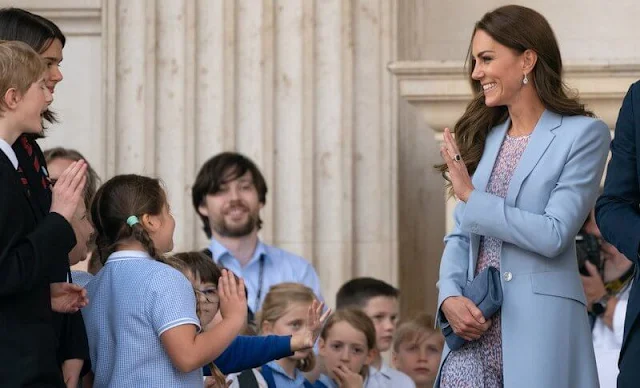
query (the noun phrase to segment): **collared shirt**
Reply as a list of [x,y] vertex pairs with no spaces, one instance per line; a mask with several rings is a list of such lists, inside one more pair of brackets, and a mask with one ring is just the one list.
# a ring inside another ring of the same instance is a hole
[[181,325],[190,324],[200,328],[196,312],[196,300],[192,285],[183,274],[171,267],[155,260],[145,253],[138,251],[120,251],[110,255],[105,265],[86,287],[91,302],[82,310],[89,342],[92,367],[95,375],[94,387],[189,387],[202,386],[202,374],[201,367],[190,373],[182,373],[173,365],[159,338],[164,332]]
[[379,370],[372,366],[369,367],[368,383],[364,385],[368,388],[381,388],[385,387],[402,388],[415,388],[415,384],[409,376],[397,370],[390,367],[384,362]]
[[79,285],[82,287],[86,287],[88,283],[92,280],[94,276],[91,274],[85,271],[79,271],[73,270],[75,271],[71,271],[71,279],[74,284]]
[[328,376],[324,374],[321,374],[316,382],[315,387],[320,388],[325,388],[323,387],[330,388],[338,388],[338,386],[334,380],[333,380]]
[[[319,388],[339,388],[339,385],[332,379],[328,376],[324,374],[321,374],[315,384],[314,387]],[[370,388],[377,385],[375,385],[370,382],[371,381],[368,377],[364,379],[363,386],[365,388]]]
[[[263,243],[259,240],[252,258],[243,268],[240,263],[224,246],[212,238],[209,248],[211,250],[214,261],[219,265],[231,271],[236,275],[243,278],[248,292],[248,304],[253,313],[256,313],[256,304],[260,308],[271,286],[286,282],[294,282],[303,284],[312,289],[319,300],[323,301],[319,279],[312,265],[306,260],[298,256],[275,247]],[[260,284],[260,266],[263,266],[262,284]],[[257,290],[261,290],[259,298]]]
[[597,317],[592,331],[593,337],[594,352],[595,354],[599,380],[601,388],[615,388],[617,385],[617,377],[619,372],[618,361],[623,340],[624,328],[624,323],[630,291],[632,285],[632,281],[623,291],[616,295],[617,301],[614,312],[613,319],[613,328],[609,328],[604,322],[602,317]]
[[273,372],[273,376],[276,388],[304,388],[304,386],[306,379],[303,373],[297,369],[295,369],[295,377],[291,378],[276,361],[270,361],[266,366],[270,368]]
[[9,158],[15,170],[16,169],[18,168],[18,160],[14,150],[12,149],[11,145],[7,143],[4,139],[0,139],[0,150],[5,153],[5,155]]

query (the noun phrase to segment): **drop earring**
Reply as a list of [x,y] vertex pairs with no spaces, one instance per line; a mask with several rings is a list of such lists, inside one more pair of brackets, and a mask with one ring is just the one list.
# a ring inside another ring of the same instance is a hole
[[527,75],[525,74],[523,79],[522,82],[524,85],[528,84],[529,81]]

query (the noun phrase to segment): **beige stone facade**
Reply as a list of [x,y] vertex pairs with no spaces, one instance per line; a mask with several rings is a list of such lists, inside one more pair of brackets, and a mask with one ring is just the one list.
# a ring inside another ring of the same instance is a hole
[[[435,284],[447,219],[442,180],[430,167],[439,161],[437,135],[444,125],[452,125],[463,107],[469,89],[461,71],[474,20],[504,1],[371,0],[0,0],[0,4],[24,7],[54,20],[68,36],[63,65],[65,80],[57,88],[54,105],[63,121],[50,129],[45,144],[77,148],[87,156],[103,178],[132,172],[161,177],[166,184],[177,223],[175,239],[177,250],[200,249],[207,244],[191,205],[190,186],[200,164],[220,150],[237,150],[257,161],[270,184],[262,239],[309,258],[317,269],[330,306],[339,285],[353,276],[375,276],[400,286],[403,291],[403,312],[435,308]],[[640,11],[637,1],[518,1],[542,12],[554,27],[567,65],[567,78],[597,113],[613,126],[622,96],[632,81],[640,77],[640,43],[634,18]]]

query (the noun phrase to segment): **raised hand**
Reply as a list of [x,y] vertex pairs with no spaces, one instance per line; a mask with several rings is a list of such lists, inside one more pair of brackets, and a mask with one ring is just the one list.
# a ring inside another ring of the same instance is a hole
[[324,303],[314,300],[312,304],[309,306],[306,324],[291,337],[291,349],[293,352],[312,348],[320,335],[324,323],[331,313],[331,309],[327,309],[323,315],[322,311],[324,307]]
[[72,163],[61,175],[52,188],[52,204],[49,212],[55,212],[62,215],[69,223],[74,215],[79,202],[83,199],[84,188],[86,183],[86,179],[87,164],[83,159]]
[[54,283],[50,284],[51,302],[52,310],[59,313],[74,313],[87,305],[89,301],[88,299],[86,290],[80,286],[72,283],[61,282],[59,283]]
[[218,291],[220,303],[220,312],[224,320],[225,319],[233,319],[242,322],[242,324],[246,323],[247,315],[247,301],[245,291],[244,282],[242,278],[238,278],[237,282],[234,274],[230,271],[223,269],[218,285]]
[[448,127],[444,129],[444,144],[441,145],[441,155],[448,167],[449,175],[454,193],[457,198],[465,202],[466,202],[474,189],[470,175],[464,162],[461,157],[460,152],[452,135]]

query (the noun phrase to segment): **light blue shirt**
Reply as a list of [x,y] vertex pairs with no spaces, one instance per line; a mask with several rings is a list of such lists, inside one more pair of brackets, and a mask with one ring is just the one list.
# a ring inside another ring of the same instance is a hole
[[295,369],[295,379],[288,376],[281,366],[275,361],[271,361],[266,365],[272,369],[274,381],[277,388],[304,388],[304,384],[306,379],[303,373],[297,369]]
[[386,387],[409,388],[415,388],[415,383],[409,376],[397,370],[390,367],[384,362],[379,370],[370,365],[369,370],[369,375],[365,387],[370,388]]
[[[323,301],[321,290],[320,281],[314,268],[309,262],[301,257],[272,246],[263,243],[259,241],[253,256],[246,266],[242,267],[237,259],[233,257],[227,249],[216,240],[212,238],[210,248],[214,261],[219,265],[231,271],[238,276],[243,278],[248,292],[248,305],[252,312],[259,310],[271,286],[286,282],[300,283],[312,289],[319,300]],[[263,272],[262,284],[260,284],[260,268],[262,264]],[[258,290],[261,291],[258,299]]]
[[[326,388],[339,388],[338,384],[328,376],[324,374],[321,374],[318,379],[319,384],[316,383],[316,387],[322,387],[323,384]],[[372,384],[368,378],[368,377],[364,379],[363,386],[365,388],[370,388],[377,387],[376,385]]]
[[192,286],[183,274],[169,266],[155,260],[142,251],[120,251],[110,255],[105,265],[86,287],[90,302],[82,311],[90,349],[90,357],[95,378],[94,387],[201,387],[203,382],[201,367],[190,373],[183,373],[174,367],[160,340],[161,334],[170,329],[181,325],[190,324],[200,327],[196,312],[196,301]]
[[[321,374],[318,379],[318,381],[326,387],[329,388],[339,388],[337,384],[328,376],[324,374]],[[317,387],[320,384],[316,384]]]
[[77,285],[79,285],[82,287],[86,287],[89,282],[93,279],[93,275],[85,271],[79,271],[73,270],[75,271],[71,271],[72,277],[72,282]]

